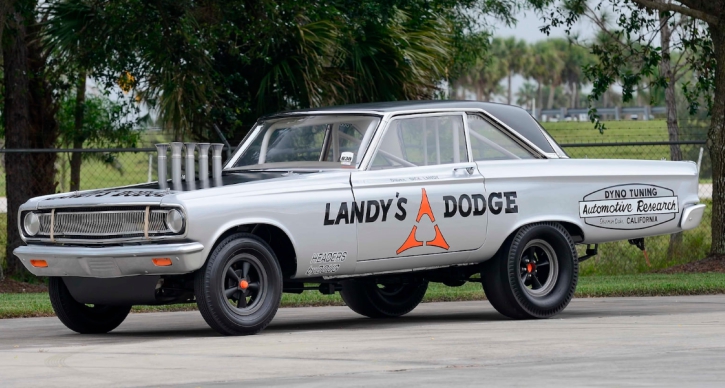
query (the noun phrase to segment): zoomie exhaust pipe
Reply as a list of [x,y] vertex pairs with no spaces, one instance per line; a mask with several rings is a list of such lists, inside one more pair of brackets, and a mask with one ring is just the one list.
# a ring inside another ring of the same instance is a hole
[[224,145],[220,143],[211,143],[212,151],[212,168],[214,187],[222,187],[222,155],[221,155]]
[[195,158],[196,142],[188,142],[184,143],[186,152],[185,155],[185,180],[187,183],[188,190],[195,190],[195,168],[196,170],[195,162]]
[[199,178],[201,182],[202,188],[209,188],[209,180],[208,157],[209,149],[212,145],[209,143],[198,143],[199,151],[198,161],[199,165]]
[[183,143],[181,142],[171,142],[172,176],[172,185],[174,190],[183,190],[182,184],[182,180],[181,163]]
[[163,190],[168,189],[167,170],[167,153],[169,145],[165,143],[161,143],[155,145],[157,149],[157,172],[159,188]]
[[[209,175],[209,149],[212,148],[212,173],[214,186],[218,187],[222,185],[222,163],[221,165],[223,144],[219,143],[192,143],[172,142],[171,144],[163,143],[156,144],[158,155],[158,172],[157,170],[159,188],[163,190],[168,188],[167,168],[167,151],[171,147],[171,165],[172,185],[174,190],[183,191],[184,189],[182,179],[186,181],[188,190],[196,190],[195,165],[195,151],[198,146],[199,150],[198,162],[199,176],[202,188],[210,188]],[[182,152],[185,148],[185,167],[183,176],[182,174]]]

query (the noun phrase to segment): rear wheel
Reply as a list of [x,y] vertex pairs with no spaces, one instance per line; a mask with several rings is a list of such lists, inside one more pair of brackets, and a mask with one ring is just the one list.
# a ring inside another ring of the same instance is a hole
[[62,278],[58,277],[51,277],[49,280],[49,295],[52,306],[56,314],[63,324],[70,329],[81,334],[101,334],[110,332],[119,326],[125,319],[130,312],[131,306],[86,305],[75,300],[69,291]]
[[340,292],[343,301],[354,311],[359,314],[372,318],[383,318],[398,317],[406,314],[413,310],[422,300],[427,290],[428,282],[413,283],[405,284],[377,284],[373,282],[369,282],[354,280],[349,280],[342,283],[342,288]]
[[491,304],[502,314],[515,319],[548,318],[560,312],[567,306],[574,294],[578,278],[578,260],[573,241],[567,231],[559,223],[538,223],[521,227],[513,237],[508,239],[495,257],[484,263],[482,274],[484,290]]
[[280,267],[273,251],[264,241],[253,235],[239,232],[224,239],[214,250],[204,267],[195,276],[195,291],[198,307],[205,321],[216,331],[225,335],[245,335],[254,334],[264,329],[271,321],[276,314],[281,300],[283,280]]

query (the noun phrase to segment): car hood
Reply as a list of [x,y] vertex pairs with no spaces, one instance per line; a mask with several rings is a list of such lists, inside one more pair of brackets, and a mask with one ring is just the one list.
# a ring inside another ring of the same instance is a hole
[[37,202],[37,209],[43,209],[61,207],[84,206],[102,206],[106,205],[111,206],[120,204],[157,205],[161,203],[163,197],[174,194],[173,192],[166,190],[144,188],[126,187],[118,188],[93,190],[78,192],[52,195],[39,198]]
[[[33,199],[37,209],[47,209],[61,207],[87,207],[130,205],[147,205],[151,206],[162,205],[166,200],[181,195],[188,197],[189,194],[196,193],[192,197],[199,195],[207,197],[209,189],[217,191],[225,187],[232,186],[257,184],[263,181],[278,181],[297,180],[304,176],[316,175],[311,172],[293,173],[285,171],[243,171],[231,173],[225,173],[222,178],[221,184],[216,187],[211,179],[207,188],[198,180],[191,186],[185,180],[180,187],[175,187],[169,182],[170,189],[160,189],[157,182],[148,183],[130,186],[104,189],[100,189],[50,195]],[[32,200],[27,204],[32,206]]]

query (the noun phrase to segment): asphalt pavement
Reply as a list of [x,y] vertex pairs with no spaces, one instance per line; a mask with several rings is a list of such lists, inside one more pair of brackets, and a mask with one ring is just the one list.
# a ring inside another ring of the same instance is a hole
[[725,385],[725,295],[676,297],[575,299],[564,312],[552,320],[514,321],[503,318],[485,301],[423,304],[406,317],[392,320],[372,320],[358,316],[345,307],[282,308],[270,326],[262,334],[246,337],[221,337],[208,328],[198,312],[132,314],[117,330],[107,335],[80,335],[70,332],[56,318],[41,318],[0,320],[0,387],[42,386],[47,387],[186,386],[190,387],[255,386],[449,387],[454,386],[717,386]]

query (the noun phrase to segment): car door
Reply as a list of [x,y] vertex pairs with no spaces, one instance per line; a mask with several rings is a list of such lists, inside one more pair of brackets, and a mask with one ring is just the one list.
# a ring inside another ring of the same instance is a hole
[[369,167],[364,171],[354,171],[350,177],[355,201],[346,209],[340,209],[337,218],[357,224],[358,258],[355,273],[370,273],[451,264],[465,262],[471,251],[481,247],[485,239],[487,222],[483,177],[470,157],[465,128],[466,117],[461,112],[394,117],[388,124],[381,136]]

